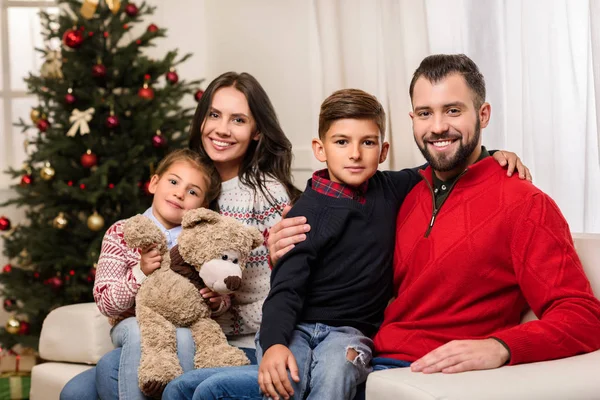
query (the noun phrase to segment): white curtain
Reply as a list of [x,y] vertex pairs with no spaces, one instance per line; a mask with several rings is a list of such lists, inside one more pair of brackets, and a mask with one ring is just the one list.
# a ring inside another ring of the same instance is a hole
[[486,78],[488,100],[492,106],[492,121],[483,134],[483,141],[488,148],[505,149],[516,152],[532,170],[535,184],[551,196],[558,204],[574,232],[600,232],[600,157],[598,127],[600,86],[600,0],[458,0],[451,2],[444,0],[402,1],[398,0],[362,1],[358,0],[334,1],[314,0],[314,14],[318,32],[315,38],[319,84],[315,89],[315,101],[319,102],[335,89],[346,87],[358,87],[376,95],[386,108],[390,125],[388,132],[393,154],[389,166],[396,169],[420,164],[422,160],[413,140],[408,112],[410,108],[408,87],[412,74],[424,56],[437,53],[465,53],[477,63]]

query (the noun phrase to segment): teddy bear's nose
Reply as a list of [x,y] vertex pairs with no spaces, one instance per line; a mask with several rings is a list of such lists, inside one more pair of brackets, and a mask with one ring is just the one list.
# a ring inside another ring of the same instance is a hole
[[224,279],[224,281],[228,290],[234,291],[238,289],[241,285],[241,278],[237,276],[230,276]]

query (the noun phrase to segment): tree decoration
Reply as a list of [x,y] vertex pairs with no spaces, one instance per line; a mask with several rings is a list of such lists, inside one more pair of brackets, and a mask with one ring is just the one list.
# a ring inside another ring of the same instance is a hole
[[91,120],[95,110],[95,109],[91,107],[84,111],[80,111],[79,109],[75,109],[71,112],[71,116],[69,117],[69,121],[73,124],[67,133],[67,136],[73,137],[79,131],[82,136],[90,133],[90,129],[88,124]]
[[61,230],[66,228],[68,224],[68,221],[65,216],[63,212],[60,212],[57,217],[54,218],[52,226],[57,229],[61,229]]
[[94,213],[88,217],[87,221],[87,225],[89,229],[93,231],[97,231],[101,230],[104,226],[104,219],[101,215],[96,212],[98,211],[94,211]]
[[80,161],[82,166],[85,168],[91,168],[97,165],[97,157],[89,148],[81,157]]
[[[80,14],[86,19],[92,19],[97,9],[99,1],[97,0],[84,0],[82,5],[80,9]],[[120,8],[121,4],[120,0],[105,0],[106,4],[113,14],[117,14]]]
[[43,180],[48,181],[52,180],[53,179],[55,175],[55,171],[51,166],[50,162],[46,162],[44,166],[40,171],[40,175]]
[[20,324],[18,334],[21,335],[28,335],[30,331],[30,323],[26,321],[20,321]]
[[155,33],[157,32],[159,28],[154,24],[150,24],[147,29],[147,31],[151,33]]
[[79,48],[82,44],[84,39],[82,31],[78,30],[75,26],[74,28],[66,30],[63,36],[63,42],[66,46],[70,48],[75,49]]
[[39,121],[41,117],[41,115],[40,111],[34,108],[33,107],[30,113],[30,118],[33,124],[37,124]]
[[73,92],[72,88],[69,88],[66,95],[65,96],[65,103],[69,105],[73,105],[77,100],[75,96],[71,93]]
[[156,134],[153,136],[152,141],[152,145],[156,148],[162,148],[166,146],[167,144],[167,140],[160,130],[157,130]]
[[5,310],[5,311],[10,312],[15,311],[17,308],[17,300],[13,298],[5,298],[3,302],[3,306]]
[[2,272],[3,271],[5,273],[10,273],[12,270],[12,265],[10,264],[6,264],[3,268]]
[[172,67],[169,72],[166,75],[166,80],[171,84],[175,84],[177,83],[179,79],[178,75],[174,69]]
[[6,231],[10,230],[12,225],[10,219],[5,216],[1,216],[3,217],[0,217],[0,231]]
[[96,78],[101,78],[99,79],[105,78],[107,73],[107,69],[105,65],[104,65],[100,62],[99,62],[92,67],[92,76]]
[[50,79],[63,79],[62,66],[62,56],[59,50],[48,50],[45,56],[45,60],[40,69],[40,73],[43,78]]
[[195,100],[198,102],[200,102],[201,99],[204,93],[205,92],[201,90],[197,90],[195,94],[194,95]]
[[40,119],[37,123],[36,125],[38,129],[42,132],[46,132],[50,126],[50,124],[48,120],[46,119]]
[[105,122],[106,127],[109,129],[113,129],[117,128],[120,124],[120,122],[117,116],[115,116],[113,111],[111,111]]
[[32,175],[28,174],[22,176],[20,184],[22,185],[20,186],[27,186],[33,183],[33,179]]
[[149,101],[153,99],[154,97],[154,93],[153,89],[148,86],[148,83],[144,83],[143,87],[139,89],[138,94],[139,97],[145,100]]
[[14,335],[14,334],[18,334],[20,329],[20,321],[13,316],[11,316],[6,323],[6,324],[5,328],[7,332]]
[[63,284],[63,280],[60,277],[56,276],[51,278],[50,278],[45,281],[44,284],[51,287],[51,288],[56,290],[61,288]]
[[128,3],[125,8],[125,12],[129,17],[133,18],[137,16],[139,11],[138,7],[134,4],[132,3]]

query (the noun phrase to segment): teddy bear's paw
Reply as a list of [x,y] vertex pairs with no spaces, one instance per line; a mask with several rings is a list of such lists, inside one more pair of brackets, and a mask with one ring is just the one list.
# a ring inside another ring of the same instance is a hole
[[195,369],[206,368],[224,367],[231,366],[241,366],[250,364],[250,362],[243,351],[235,347],[227,345],[228,346],[218,346],[218,351],[202,353],[197,352],[195,359]]
[[140,388],[141,390],[147,397],[153,398],[160,399],[165,388],[167,384],[166,382],[161,382],[153,380],[141,384]]

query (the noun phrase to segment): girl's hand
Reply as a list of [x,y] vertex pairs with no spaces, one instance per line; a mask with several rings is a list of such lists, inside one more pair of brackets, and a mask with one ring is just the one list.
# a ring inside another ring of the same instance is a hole
[[220,304],[223,300],[223,297],[228,295],[221,295],[218,293],[213,291],[207,287],[206,287],[202,289],[201,288],[200,293],[204,299],[208,301],[209,305],[209,306],[213,311],[219,309]]
[[162,261],[162,257],[156,249],[156,245],[153,245],[141,250],[141,254],[140,267],[143,273],[147,276],[151,274],[157,269],[159,268]]
[[515,170],[516,169],[518,171],[520,179],[527,179],[528,181],[532,181],[532,177],[529,170],[522,162],[516,153],[511,152],[504,150],[500,150],[493,153],[493,157],[502,167],[507,166],[507,175],[511,177]]
[[270,230],[267,242],[271,263],[274,267],[278,260],[298,243],[304,241],[306,237],[305,233],[310,230],[310,225],[306,224],[306,217],[285,218],[291,207],[287,205],[282,214],[283,219],[273,226]]

